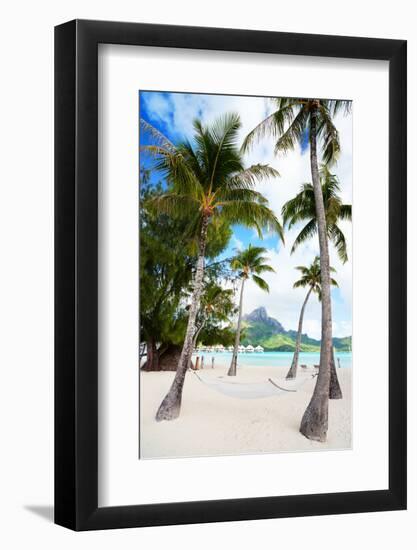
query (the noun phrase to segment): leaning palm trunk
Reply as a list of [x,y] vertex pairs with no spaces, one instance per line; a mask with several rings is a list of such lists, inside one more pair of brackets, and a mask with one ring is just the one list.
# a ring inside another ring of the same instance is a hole
[[178,417],[180,412],[183,388],[185,377],[187,371],[190,354],[192,353],[193,339],[195,332],[195,324],[197,313],[199,309],[203,283],[205,251],[209,218],[206,214],[202,220],[199,244],[199,251],[190,309],[188,321],[184,343],[174,380],[168,393],[163,400],[157,412],[156,417],[156,421],[167,420],[172,420]]
[[301,344],[301,340],[303,320],[305,308],[311,293],[314,287],[310,287],[302,306],[299,319],[298,329],[296,341],[295,350],[293,357],[292,363],[290,369],[287,374],[286,379],[291,379],[296,378],[297,373],[299,356]]
[[320,441],[326,441],[328,426],[328,407],[330,380],[330,364],[332,356],[332,320],[330,290],[330,268],[326,221],[323,197],[319,176],[317,153],[317,105],[311,109],[310,136],[310,155],[312,179],[315,201],[319,241],[322,297],[322,316],[321,339],[320,364],[316,385],[311,399],[303,416],[300,427],[300,432],[309,439]]
[[236,376],[237,370],[237,362],[238,350],[240,343],[241,321],[242,317],[243,295],[244,286],[245,278],[242,278],[242,281],[240,297],[238,319],[237,328],[234,347],[231,364],[228,372],[228,376]]

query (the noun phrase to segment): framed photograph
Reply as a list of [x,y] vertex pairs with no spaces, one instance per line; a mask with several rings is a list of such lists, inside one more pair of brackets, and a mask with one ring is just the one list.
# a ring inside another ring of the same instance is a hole
[[55,389],[55,523],[76,530],[86,530],[406,509],[406,41],[394,40],[76,20],[55,28],[55,256],[56,260]]

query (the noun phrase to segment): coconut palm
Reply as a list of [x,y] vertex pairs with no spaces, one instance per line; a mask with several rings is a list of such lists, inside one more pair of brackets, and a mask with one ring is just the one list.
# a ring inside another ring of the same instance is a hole
[[[348,260],[346,241],[345,236],[337,223],[342,220],[351,220],[351,205],[343,204],[338,192],[340,188],[338,178],[331,173],[326,165],[322,165],[319,173],[322,187],[323,200],[325,209],[328,238],[334,245],[343,264]],[[317,232],[317,221],[313,186],[308,183],[302,185],[300,193],[285,203],[282,209],[284,223],[290,228],[300,222],[307,222],[294,241],[291,251],[292,254],[300,244],[313,237]],[[329,399],[342,399],[342,393],[334,362],[334,355],[332,351],[331,357],[329,395]]]
[[[328,238],[334,245],[343,264],[348,260],[346,241],[345,237],[338,224],[341,221],[346,220],[351,221],[351,205],[347,204],[343,204],[338,192],[340,191],[340,185],[337,176],[331,173],[326,165],[322,165],[320,171],[320,176],[326,220]],[[301,190],[296,196],[285,203],[282,209],[282,213],[284,224],[291,228],[296,224],[302,222],[307,222],[297,236],[292,246],[291,253],[295,251],[299,245],[317,234],[317,220],[313,187],[311,183],[306,183],[302,185]]]
[[244,287],[246,280],[252,280],[258,287],[269,293],[269,286],[265,280],[260,275],[266,272],[276,272],[269,264],[265,263],[270,260],[262,255],[266,252],[266,248],[253,246],[249,244],[248,248],[241,251],[231,260],[231,265],[232,269],[238,271],[238,275],[241,280],[240,296],[237,327],[236,332],[234,348],[230,367],[228,373],[229,376],[236,376],[238,348],[240,344],[240,340],[242,313]]
[[168,393],[163,400],[156,414],[156,420],[171,420],[179,416],[184,381],[195,332],[195,322],[200,303],[204,271],[204,263],[209,225],[225,220],[230,224],[242,224],[256,229],[260,236],[262,228],[275,231],[283,238],[282,227],[263,195],[255,190],[256,183],[264,179],[274,178],[279,175],[277,171],[266,165],[257,164],[248,168],[244,168],[242,155],[237,145],[238,132],[241,125],[239,116],[235,114],[228,114],[214,122],[210,127],[205,127],[198,119],[194,123],[195,134],[192,143],[186,141],[174,146],[163,134],[142,120],[142,128],[150,132],[157,144],[142,148],[154,157],[156,162],[155,167],[162,172],[169,186],[168,191],[154,201],[154,208],[169,215],[189,218],[193,233],[198,235],[197,260],[184,344],[174,380]]
[[[320,261],[319,257],[317,255],[309,267],[303,266],[298,266],[295,268],[301,272],[301,277],[293,285],[294,288],[304,288],[308,287],[308,291],[305,298],[301,309],[298,326],[298,330],[296,340],[295,349],[291,366],[287,374],[286,378],[291,379],[295,378],[297,373],[299,355],[301,344],[302,328],[305,309],[311,293],[316,293],[320,301],[321,299],[321,284]],[[334,286],[338,286],[336,281],[331,277],[331,284]],[[335,272],[334,268],[330,267],[330,272]]]
[[243,150],[247,150],[254,141],[268,135],[276,138],[275,152],[288,152],[303,142],[307,133],[310,146],[310,163],[319,242],[321,275],[322,302],[320,369],[313,394],[301,421],[300,432],[310,440],[326,441],[328,427],[328,407],[332,350],[332,319],[330,290],[331,282],[326,215],[319,173],[318,147],[321,151],[321,158],[326,165],[330,165],[336,161],[340,151],[339,135],[333,121],[334,116],[342,109],[347,114],[351,108],[351,102],[346,100],[331,100],[300,98],[275,98],[276,110],[259,124],[247,136],[243,144]]

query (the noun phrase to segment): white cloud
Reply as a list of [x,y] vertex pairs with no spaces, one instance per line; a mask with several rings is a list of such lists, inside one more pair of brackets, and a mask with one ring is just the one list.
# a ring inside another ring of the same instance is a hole
[[231,239],[231,243],[230,244],[239,251],[243,250],[244,246],[243,242],[237,238],[238,237],[234,234],[233,234]]

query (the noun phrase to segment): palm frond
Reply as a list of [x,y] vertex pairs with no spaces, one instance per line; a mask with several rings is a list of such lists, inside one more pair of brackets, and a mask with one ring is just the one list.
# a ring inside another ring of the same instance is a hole
[[202,166],[203,166],[200,157],[199,159],[198,151],[196,152],[189,141],[187,140],[178,145],[177,150],[182,156],[192,172],[194,173],[199,182],[204,182],[205,176]]
[[172,154],[176,154],[176,148],[174,144],[162,133],[152,125],[148,122],[141,118],[140,119],[140,128],[146,133],[148,133],[157,144],[168,151]]
[[[271,272],[275,273],[276,272],[274,268],[271,266],[267,264],[262,264],[258,266],[254,266],[253,271],[258,274],[264,273],[267,272]],[[268,260],[266,258],[262,258],[262,261]]]
[[258,276],[253,274],[252,277],[252,279],[258,287],[265,291],[269,293],[269,286],[267,282],[265,280]]
[[236,256],[230,260],[230,264],[232,269],[235,270],[243,269],[243,265],[241,260],[239,256]]
[[215,207],[220,207],[227,203],[231,201],[237,201],[254,202],[259,204],[268,205],[268,200],[261,193],[252,189],[242,188],[237,188],[231,189],[227,187],[223,187],[216,192],[215,197],[216,201],[214,203]]
[[330,113],[325,105],[321,102],[319,109],[318,135],[322,140],[322,156],[323,162],[327,165],[331,165],[336,162],[340,153],[340,144],[338,131],[334,125]]
[[309,284],[306,280],[302,279],[300,279],[293,284],[293,288],[304,288]]
[[235,187],[240,188],[244,187],[250,189],[254,187],[258,182],[272,178],[281,177],[278,171],[268,165],[257,164],[251,166],[235,175],[236,176],[231,177],[228,183],[228,187],[232,189]]
[[268,206],[254,202],[234,200],[230,200],[222,202],[221,213],[231,224],[239,223],[257,229],[260,238],[264,237],[259,229],[264,229],[269,232],[276,232],[284,243],[284,238],[283,229],[279,221],[272,210]]
[[300,106],[299,100],[290,98],[292,99],[288,103],[282,102],[277,103],[278,109],[268,116],[257,125],[245,138],[242,145],[241,150],[244,154],[252,147],[254,143],[258,142],[263,138],[268,135],[273,137],[277,137],[283,133],[286,126],[291,124],[295,116],[295,112]]
[[329,237],[333,243],[340,258],[344,264],[348,259],[346,239],[343,233],[340,229],[336,224],[333,224],[328,226]]
[[242,168],[240,158],[237,153],[235,145],[238,131],[241,125],[240,116],[235,113],[228,113],[215,121],[211,128],[207,131],[216,147],[215,156],[211,168],[209,189],[210,191],[215,187],[215,182],[219,183],[219,171],[228,164],[227,169],[230,175],[230,164],[235,163],[234,169],[238,170]]
[[173,154],[169,149],[156,145],[141,146],[141,150],[149,153],[155,159],[155,169],[159,171],[170,181],[174,184],[179,194],[184,195],[188,194],[196,198],[201,198],[204,192],[200,182],[183,156],[176,150]]
[[344,204],[340,206],[339,213],[339,218],[342,220],[352,221],[352,206],[350,205]]
[[331,116],[335,116],[337,115],[339,111],[343,111],[343,113],[345,116],[351,113],[352,107],[352,100],[326,100],[326,105],[328,109],[331,114]]
[[305,266],[295,266],[294,270],[295,269],[296,269],[300,271],[302,272],[300,273],[307,274],[309,270],[309,268]]
[[274,151],[276,153],[281,152],[285,153],[295,148],[295,146],[301,142],[307,123],[309,116],[309,110],[303,107],[300,110],[286,130],[281,134],[276,143]]
[[175,218],[184,217],[194,214],[198,209],[199,203],[188,195],[181,195],[174,193],[167,193],[150,199],[144,204],[150,211],[156,213],[163,213],[171,216]]
[[294,253],[298,246],[305,242],[305,241],[310,239],[314,235],[315,235],[317,231],[317,224],[315,219],[311,219],[303,228],[297,236],[292,246],[291,250],[291,254]]
[[294,198],[289,200],[283,205],[281,213],[282,213],[284,225],[286,225],[290,228],[297,223],[313,217],[315,217],[315,202],[313,186],[309,182],[302,185],[301,190]]

